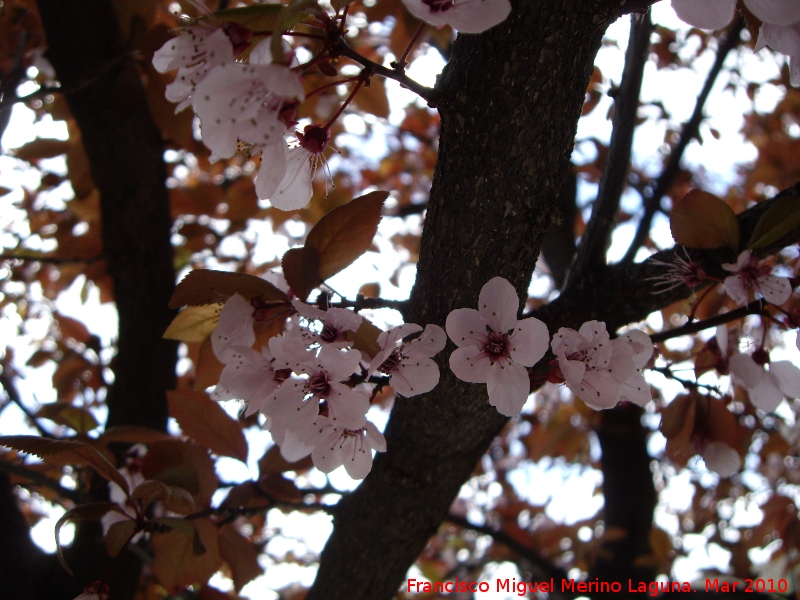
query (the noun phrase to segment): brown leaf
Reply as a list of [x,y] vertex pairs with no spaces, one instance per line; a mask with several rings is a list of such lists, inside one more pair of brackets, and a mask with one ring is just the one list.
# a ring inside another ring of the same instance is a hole
[[734,251],[738,250],[740,232],[738,222],[735,215],[729,205],[716,196],[695,188],[675,204],[670,215],[670,226],[673,237],[677,243],[687,247],[694,248],[710,249],[726,246]]
[[99,424],[91,413],[86,408],[73,406],[67,403],[59,402],[55,402],[42,405],[35,415],[37,416],[51,420],[59,424],[69,427],[79,433],[85,433],[97,428]]
[[257,560],[258,554],[252,542],[237,531],[233,524],[228,524],[219,531],[219,549],[221,557],[230,566],[235,587],[237,593],[249,582],[262,574],[263,570]]
[[106,456],[97,449],[85,443],[72,440],[56,440],[43,438],[36,436],[4,436],[0,437],[0,444],[28,454],[34,454],[55,464],[64,465],[91,466],[103,477],[118,484],[125,493],[129,493],[128,483]]
[[383,118],[388,118],[390,110],[384,82],[382,78],[374,77],[369,80],[369,85],[362,87],[356,95],[353,102],[361,109],[378,117]]
[[122,442],[132,444],[138,443],[149,444],[160,441],[170,440],[175,439],[168,434],[161,431],[145,427],[126,425],[109,427],[100,437],[98,441],[104,444],[115,442]]
[[186,305],[195,306],[224,302],[231,296],[238,293],[249,299],[259,297],[266,302],[289,303],[289,299],[286,294],[267,281],[252,275],[203,269],[195,269],[188,274],[177,286],[169,302],[169,307],[178,308]]
[[381,218],[383,204],[389,194],[382,191],[375,191],[355,199],[347,204],[338,207],[326,214],[312,229],[307,236],[306,245],[317,249],[320,257],[319,270],[320,279],[325,280],[345,268],[365,252],[370,246]]
[[222,409],[218,403],[210,399],[206,393],[195,391],[167,391],[170,415],[176,419],[184,433],[202,445],[207,447],[219,455],[237,458],[243,462],[247,462],[248,445],[239,422],[233,419]]
[[279,446],[273,445],[267,451],[258,462],[260,477],[264,477],[269,475],[282,473],[288,471],[304,471],[308,470],[314,465],[310,455],[307,457],[295,462],[289,462],[281,455]]
[[225,365],[219,361],[214,353],[210,338],[206,338],[200,346],[195,367],[195,374],[194,389],[197,391],[202,391],[218,382]]
[[207,450],[187,440],[170,439],[166,441],[156,442],[151,445],[143,460],[142,467],[142,475],[148,479],[156,479],[168,485],[184,488],[191,493],[198,508],[203,508],[209,505],[211,497],[218,487],[219,482],[214,469],[214,462],[208,454]]
[[205,584],[221,565],[218,542],[218,530],[211,520],[206,518],[194,520],[199,541],[206,551],[199,555],[195,554],[196,540],[177,529],[165,534],[153,534],[152,541],[154,554],[152,566],[153,572],[165,588],[171,593],[176,593],[190,584]]
[[286,280],[292,290],[298,298],[305,300],[309,294],[320,282],[320,255],[316,248],[308,246],[289,249],[283,256],[281,263]]
[[355,332],[347,331],[347,340],[352,343],[352,347],[365,353],[373,357],[380,351],[380,347],[377,341],[378,336],[383,332],[366,318],[362,318],[361,324]]
[[70,143],[69,141],[45,138],[38,138],[25,144],[14,151],[15,156],[20,159],[29,162],[33,162],[42,159],[55,157],[66,153]]

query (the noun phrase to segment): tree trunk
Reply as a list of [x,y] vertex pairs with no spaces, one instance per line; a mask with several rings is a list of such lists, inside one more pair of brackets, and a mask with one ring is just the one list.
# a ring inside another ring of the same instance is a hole
[[[455,41],[452,57],[439,82],[441,123],[439,155],[422,240],[417,280],[406,317],[409,322],[443,324],[450,310],[461,307],[477,307],[478,290],[494,275],[506,277],[524,298],[544,235],[555,216],[563,183],[568,176],[569,159],[589,77],[604,31],[615,15],[595,2],[579,0],[528,0],[516,3],[509,19],[483,35],[462,35]],[[485,386],[460,383],[446,366],[452,343],[439,357],[441,382],[430,394],[410,399],[397,398],[386,432],[388,452],[378,457],[367,480],[338,506],[334,531],[323,553],[319,573],[307,600],[379,600],[393,597],[411,565],[439,525],[460,488],[506,419],[488,404]]]

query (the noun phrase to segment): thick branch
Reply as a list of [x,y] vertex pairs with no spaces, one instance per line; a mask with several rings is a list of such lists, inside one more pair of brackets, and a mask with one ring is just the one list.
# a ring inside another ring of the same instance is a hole
[[699,127],[704,117],[703,110],[708,97],[728,55],[739,44],[741,31],[744,27],[744,19],[739,16],[720,43],[714,63],[708,74],[703,88],[697,100],[693,114],[683,127],[678,143],[672,151],[666,166],[660,176],[645,189],[644,196],[644,211],[633,240],[622,262],[632,262],[638,250],[643,244],[650,231],[653,217],[660,208],[662,199],[669,191],[679,171],[681,161],[685,150],[690,142],[698,135]]
[[605,255],[615,223],[621,197],[626,187],[630,163],[632,143],[637,122],[639,100],[644,69],[649,54],[650,40],[653,26],[649,12],[644,15],[636,15],[631,18],[630,36],[621,84],[614,97],[615,105],[612,136],[602,177],[590,220],[580,243],[569,277],[570,281],[582,277],[585,271],[605,264]]

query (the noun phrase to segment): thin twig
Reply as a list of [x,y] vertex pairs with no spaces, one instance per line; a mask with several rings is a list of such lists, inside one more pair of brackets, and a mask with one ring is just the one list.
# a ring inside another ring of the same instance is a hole
[[19,394],[13,383],[7,375],[4,373],[0,375],[0,384],[4,389],[9,399],[18,406],[25,415],[33,424],[43,437],[51,438],[55,437],[51,433],[44,429],[35,416],[23,403]]
[[726,313],[721,314],[704,320],[690,322],[680,327],[651,335],[651,340],[656,343],[682,336],[693,334],[706,329],[737,320],[749,315],[760,314],[765,314],[765,301],[760,298],[746,305]]
[[615,101],[612,136],[602,177],[590,219],[577,251],[574,265],[570,272],[569,280],[582,277],[586,269],[593,269],[606,263],[605,256],[618,211],[621,197],[627,185],[633,139],[637,123],[643,72],[649,56],[650,40],[653,26],[649,12],[643,15],[636,15],[631,18],[630,36],[621,83],[614,97]]
[[50,489],[57,492],[61,496],[78,504],[86,502],[84,494],[77,490],[72,490],[64,487],[58,481],[39,472],[20,464],[13,464],[5,460],[0,460],[0,469],[8,473],[29,479],[33,484]]
[[391,308],[397,310],[402,313],[405,309],[407,305],[408,300],[391,300],[380,298],[369,298],[362,295],[358,294],[355,301],[344,299],[338,302],[331,302],[328,306],[336,308],[356,308],[357,310],[368,309],[372,310],[380,308]]
[[415,93],[427,101],[429,106],[436,107],[436,100],[437,94],[435,89],[422,85],[406,76],[403,72],[387,68],[363,56],[349,45],[341,34],[329,53],[334,56],[343,56],[352,60],[360,64],[366,68],[369,76],[378,75],[394,80]]
[[699,388],[705,389],[714,393],[721,397],[723,394],[719,387],[714,385],[701,383],[684,379],[675,375],[669,367],[649,367],[650,370],[660,373],[666,377],[679,383],[687,390]]
[[479,533],[490,536],[497,542],[501,543],[538,568],[548,576],[558,580],[563,580],[568,579],[568,574],[562,569],[555,565],[532,549],[513,538],[502,529],[483,525],[478,525],[471,522],[464,517],[451,513],[446,516],[445,520],[450,522],[463,528],[470,529]]
[[644,212],[640,221],[634,238],[621,262],[628,263],[633,261],[638,250],[643,244],[649,233],[653,217],[657,211],[661,209],[661,200],[670,189],[679,172],[680,164],[685,150],[690,142],[698,136],[699,127],[704,117],[703,110],[706,102],[728,55],[739,44],[741,31],[744,27],[744,20],[739,16],[720,43],[714,64],[708,74],[703,88],[697,100],[694,111],[691,117],[683,126],[678,143],[672,151],[666,166],[661,174],[655,182],[651,182],[644,190]]
[[0,254],[0,260],[16,260],[32,262],[37,262],[49,264],[64,264],[83,263],[90,264],[105,259],[104,255],[86,258],[81,258],[77,257],[71,258],[65,258],[46,256],[20,255],[5,254]]

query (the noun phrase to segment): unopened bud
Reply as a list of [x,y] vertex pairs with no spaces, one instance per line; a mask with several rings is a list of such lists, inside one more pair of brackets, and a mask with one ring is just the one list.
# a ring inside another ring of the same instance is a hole
[[770,362],[770,356],[768,351],[762,347],[759,347],[752,355],[753,360],[758,364],[762,366]]
[[232,44],[234,56],[239,56],[247,49],[250,40],[253,36],[253,31],[245,26],[235,22],[225,22],[220,26],[229,38]]

